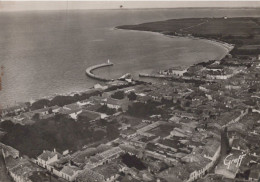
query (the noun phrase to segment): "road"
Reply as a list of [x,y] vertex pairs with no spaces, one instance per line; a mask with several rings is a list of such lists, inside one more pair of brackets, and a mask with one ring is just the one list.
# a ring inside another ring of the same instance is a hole
[[0,154],[0,182],[13,182],[11,178],[7,173],[7,172],[4,160],[2,153],[1,151]]

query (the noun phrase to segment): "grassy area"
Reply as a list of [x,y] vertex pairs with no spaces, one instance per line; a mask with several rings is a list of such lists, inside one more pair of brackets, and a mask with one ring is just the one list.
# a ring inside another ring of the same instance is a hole
[[237,55],[242,54],[242,55],[253,54],[260,54],[260,48],[259,50],[260,40],[260,18],[204,18],[191,18],[187,19],[175,19],[163,21],[153,22],[136,25],[123,25],[116,28],[124,29],[146,31],[159,32],[168,35],[181,35],[185,36],[188,35],[192,35],[196,37],[200,37],[219,40],[236,45],[236,46],[232,53]]

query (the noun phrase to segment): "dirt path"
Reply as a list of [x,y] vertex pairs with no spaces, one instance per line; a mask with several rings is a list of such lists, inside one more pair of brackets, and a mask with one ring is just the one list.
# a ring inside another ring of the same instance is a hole
[[187,30],[192,28],[195,27],[202,25],[210,21],[207,20],[203,22],[198,24],[194,25],[184,28],[180,29],[180,31],[187,31]]

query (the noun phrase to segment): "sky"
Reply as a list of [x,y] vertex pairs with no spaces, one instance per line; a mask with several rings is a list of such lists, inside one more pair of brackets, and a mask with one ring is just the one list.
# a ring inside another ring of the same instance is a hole
[[135,1],[131,0],[123,1],[124,0],[111,1],[105,0],[107,1],[0,1],[0,12],[11,11],[19,11],[42,10],[54,10],[77,9],[119,9],[120,5],[123,5],[123,8],[127,9],[136,8],[169,8],[190,7],[247,7],[260,7],[260,1]]

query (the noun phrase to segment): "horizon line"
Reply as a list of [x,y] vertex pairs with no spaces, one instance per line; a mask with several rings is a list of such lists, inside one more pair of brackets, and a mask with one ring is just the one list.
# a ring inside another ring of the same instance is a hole
[[227,9],[237,9],[241,8],[248,9],[255,9],[260,8],[260,1],[158,1],[160,0],[154,1],[131,1],[127,0],[123,1],[66,1],[0,1],[0,12],[7,12],[30,11],[41,11],[64,10],[137,10],[144,9],[142,10],[157,9],[206,9],[204,8],[218,9],[222,8]]

